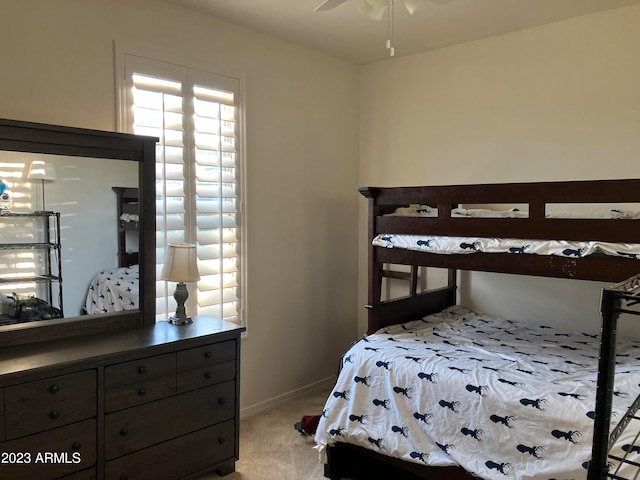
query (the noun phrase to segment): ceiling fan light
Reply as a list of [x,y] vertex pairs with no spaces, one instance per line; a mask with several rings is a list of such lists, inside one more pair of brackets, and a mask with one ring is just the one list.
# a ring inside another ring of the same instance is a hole
[[382,2],[384,3],[382,7],[372,5],[372,2],[377,3],[381,3],[376,0],[361,0],[359,10],[370,19],[378,21],[382,19],[387,3],[386,1]]
[[424,1],[425,0],[404,0],[404,5],[408,12],[412,15],[417,9],[423,5]]

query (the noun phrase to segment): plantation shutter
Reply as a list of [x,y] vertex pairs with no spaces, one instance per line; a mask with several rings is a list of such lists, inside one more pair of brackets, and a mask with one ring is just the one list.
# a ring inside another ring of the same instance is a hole
[[[192,243],[197,245],[198,266],[201,278],[196,284],[188,285],[189,295],[187,310],[189,315],[206,315],[240,323],[240,210],[238,132],[239,81],[233,78],[127,55],[125,59],[126,78],[131,80],[129,101],[132,131],[137,134],[152,135],[160,138],[156,154],[156,278],[160,277],[167,243]],[[156,289],[156,320],[165,320],[175,312],[174,283],[159,280]]]
[[195,208],[196,216],[195,223],[201,280],[198,284],[198,304],[200,313],[238,322],[239,233],[238,224],[238,158],[237,143],[238,133],[237,80],[210,74],[192,71],[190,76],[194,107],[194,122]]

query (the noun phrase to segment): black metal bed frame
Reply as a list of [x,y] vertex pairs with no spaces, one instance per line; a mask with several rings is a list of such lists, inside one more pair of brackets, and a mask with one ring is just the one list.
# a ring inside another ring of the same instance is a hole
[[[612,413],[612,406],[616,359],[616,338],[619,318],[621,314],[640,315],[640,310],[632,308],[640,305],[640,274],[627,280],[603,289],[601,301],[601,313],[602,317],[601,340],[597,386],[592,457],[588,471],[588,480],[599,480],[608,478],[619,479],[626,479],[616,473],[618,469],[614,472],[609,472],[609,459],[615,460],[621,465],[627,464],[635,466],[639,469],[633,478],[637,478],[640,473],[640,463],[630,459],[631,447],[622,458],[610,454],[610,450],[621,434],[633,419],[640,419],[637,415],[640,404],[640,394],[635,400],[616,427],[611,432],[609,427]],[[633,447],[640,445],[640,430],[635,438]]]

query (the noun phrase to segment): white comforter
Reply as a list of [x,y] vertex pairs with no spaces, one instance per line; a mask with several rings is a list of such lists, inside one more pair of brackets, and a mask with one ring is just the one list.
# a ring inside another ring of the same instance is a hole
[[115,312],[126,310],[137,309],[139,304],[139,265],[132,265],[134,266],[109,269],[99,273],[93,279],[90,285],[85,304],[85,309],[88,314]]
[[[596,335],[563,332],[549,327],[531,326],[480,315],[462,307],[452,307],[439,314],[382,330],[359,341],[344,356],[342,369],[333,391],[327,401],[315,438],[321,449],[341,440],[412,462],[433,465],[460,465],[469,472],[486,479],[586,479],[585,463],[590,459],[599,341]],[[618,347],[619,363],[617,369],[614,400],[614,421],[618,421],[636,396],[640,379],[640,344],[623,338]],[[624,456],[621,446],[630,444],[631,432],[624,431],[617,450]],[[635,461],[640,460],[640,455],[626,446]]]
[[549,255],[577,258],[595,254],[603,254],[636,259],[640,258],[640,244],[615,243],[595,241],[585,241],[533,240],[494,238],[459,237],[399,234],[382,234],[376,236],[372,242],[374,246],[405,249],[431,253],[446,254],[499,253]]

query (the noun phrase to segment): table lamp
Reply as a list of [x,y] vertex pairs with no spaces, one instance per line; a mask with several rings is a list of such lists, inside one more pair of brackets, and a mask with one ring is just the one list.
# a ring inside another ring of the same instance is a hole
[[56,167],[54,163],[41,160],[32,161],[28,171],[27,178],[30,180],[41,180],[42,186],[42,212],[46,211],[45,196],[45,189],[44,185],[45,181],[53,181],[57,180],[57,176]]
[[189,295],[185,282],[197,282],[200,278],[197,266],[197,258],[196,245],[190,244],[173,244],[169,243],[167,249],[164,265],[161,274],[161,279],[174,282],[178,282],[173,296],[177,303],[177,308],[174,316],[169,318],[169,323],[176,325],[185,325],[193,323],[192,319],[186,316],[185,303]]

